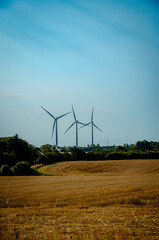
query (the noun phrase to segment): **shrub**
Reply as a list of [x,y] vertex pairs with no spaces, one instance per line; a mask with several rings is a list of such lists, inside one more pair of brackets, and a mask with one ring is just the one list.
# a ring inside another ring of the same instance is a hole
[[40,163],[44,164],[48,163],[48,157],[45,155],[39,155],[39,158],[38,156],[36,163],[38,164],[42,164]]
[[13,175],[13,173],[8,165],[3,165],[0,170],[0,174],[3,176],[9,176]]
[[127,153],[126,153],[122,151],[117,152],[113,151],[114,152],[110,152],[106,154],[106,159],[115,160],[122,159],[126,159],[127,157]]
[[16,156],[14,152],[14,151],[10,152],[4,152],[2,156],[1,163],[0,161],[1,167],[3,165],[7,165],[11,167],[12,166],[14,166],[17,162]]
[[18,162],[13,168],[14,175],[30,175],[31,172],[30,165],[27,161],[21,161],[23,162]]
[[48,163],[57,162],[62,160],[62,155],[63,154],[59,153],[59,151],[55,149],[56,150],[51,151],[53,152],[48,152],[46,155],[46,156],[48,159]]
[[69,153],[65,152],[62,154],[63,161],[71,161],[71,155]]
[[87,152],[86,155],[86,159],[89,160],[101,160],[105,159],[102,154],[94,152],[94,149],[93,151]]
[[85,152],[84,152],[80,149],[75,147],[71,147],[70,149],[71,153],[71,156],[72,160],[82,160],[86,159],[86,155]]
[[53,149],[52,151],[48,152],[47,152],[44,154],[39,155],[39,156],[36,162],[38,164],[46,164],[55,162],[70,160],[70,155],[67,153],[63,153],[63,154],[58,151],[59,150]]

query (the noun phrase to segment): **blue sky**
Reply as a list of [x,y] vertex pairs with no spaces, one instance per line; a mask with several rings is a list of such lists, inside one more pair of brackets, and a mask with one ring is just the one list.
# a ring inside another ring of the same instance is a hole
[[[37,146],[48,143],[55,144],[55,138],[51,140],[52,119],[40,107],[41,105],[56,116],[63,114],[71,110],[71,104],[73,104],[78,120],[85,123],[90,121],[92,108],[94,105],[94,121],[97,126],[102,129],[103,133],[95,129],[95,144],[106,145],[108,140],[108,145],[122,145],[126,142],[133,143],[139,140],[159,141],[159,112],[158,107],[159,101],[159,1],[139,0],[62,0],[38,0],[0,0],[0,110],[1,114],[0,121],[0,136],[12,136],[16,133],[29,142]],[[59,146],[75,145],[75,127],[64,135],[65,130],[73,123],[73,115],[71,114],[59,120]],[[83,146],[91,143],[91,128],[84,128],[79,131],[79,145]]]

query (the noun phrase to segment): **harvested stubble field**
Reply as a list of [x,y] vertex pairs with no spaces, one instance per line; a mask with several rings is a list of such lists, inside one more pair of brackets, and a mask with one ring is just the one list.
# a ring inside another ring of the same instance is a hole
[[140,239],[144,240],[159,239],[159,160],[120,160],[116,161],[84,161],[59,163],[52,165],[44,166],[38,170],[44,173],[51,174],[54,176],[38,176],[0,177],[0,224],[1,228],[0,233],[1,239],[7,240],[14,239],[42,239],[48,240],[51,239],[79,239],[94,240],[133,239],[135,240]]

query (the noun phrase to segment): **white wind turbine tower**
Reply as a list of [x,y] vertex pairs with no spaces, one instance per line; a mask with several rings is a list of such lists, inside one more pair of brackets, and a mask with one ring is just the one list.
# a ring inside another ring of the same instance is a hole
[[72,110],[75,122],[72,124],[71,125],[65,132],[64,135],[75,123],[76,127],[76,147],[78,147],[78,124],[85,125],[84,123],[79,122],[76,118],[75,111],[74,113],[73,104],[72,106]]
[[54,130],[56,127],[56,149],[58,149],[58,119],[59,119],[70,113],[72,112],[70,112],[66,113],[55,118],[53,115],[44,108],[41,106],[41,108],[51,116],[54,120],[53,126],[52,129],[52,139],[53,137]]
[[97,127],[94,123],[93,118],[94,106],[92,109],[91,122],[88,123],[81,127],[82,128],[86,126],[91,125],[91,133],[92,137],[91,135],[92,139],[92,146],[94,143],[94,134],[93,127],[97,128],[98,130],[102,132],[102,130]]

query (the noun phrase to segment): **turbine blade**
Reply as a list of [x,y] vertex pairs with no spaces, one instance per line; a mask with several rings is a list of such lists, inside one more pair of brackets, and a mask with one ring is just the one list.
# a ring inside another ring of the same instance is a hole
[[77,121],[79,124],[84,125],[85,125],[85,124],[78,121]]
[[92,111],[91,121],[93,121],[93,114],[94,108],[93,106]]
[[64,114],[56,118],[58,118],[58,119],[63,117],[68,114],[72,112],[72,111],[69,112]]
[[80,129],[86,126],[90,126],[88,125],[92,123],[90,121],[89,123],[85,124],[78,129]]
[[99,130],[102,132],[101,128],[100,130],[93,122],[93,126],[94,126]]
[[76,123],[74,122],[65,132],[64,134]]
[[52,138],[53,140],[53,135],[55,127],[56,120],[55,122],[54,120],[52,131]]
[[55,117],[44,108],[41,106],[42,109],[46,112],[52,117],[55,119]]
[[75,121],[76,121],[76,117],[73,106],[72,104],[72,109]]

